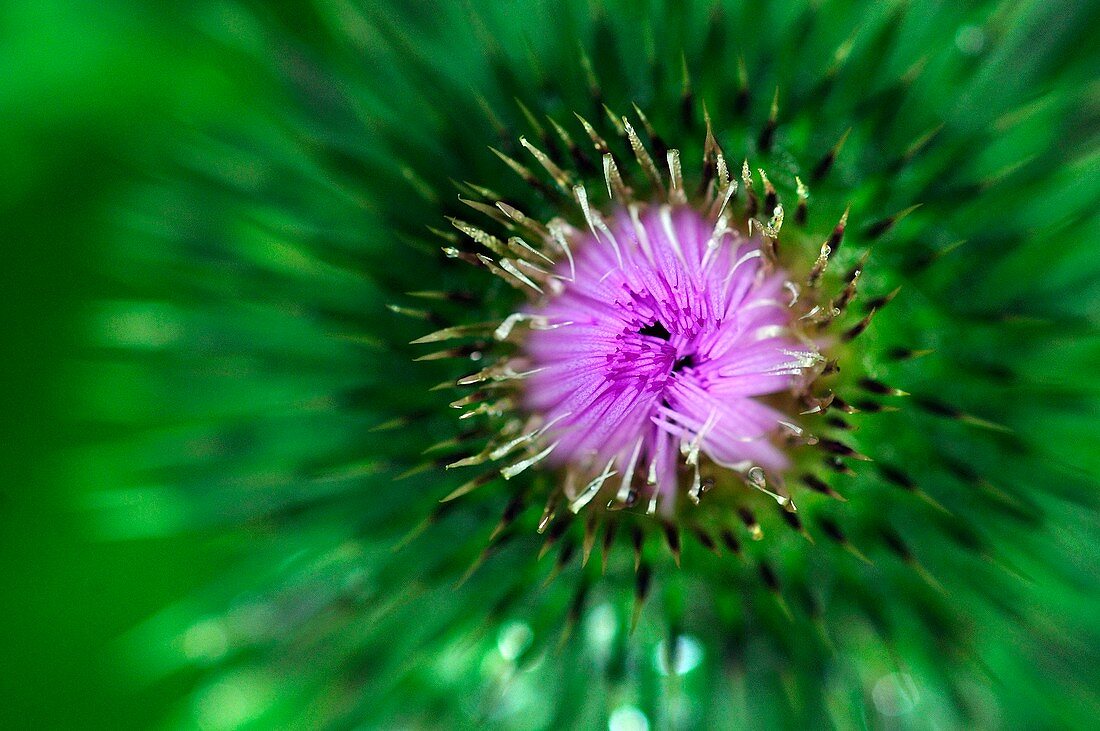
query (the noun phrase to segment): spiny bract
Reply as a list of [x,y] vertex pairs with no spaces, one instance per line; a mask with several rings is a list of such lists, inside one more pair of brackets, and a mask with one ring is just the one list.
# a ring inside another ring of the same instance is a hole
[[[612,208],[607,218],[595,209],[581,175],[522,137],[520,142],[551,178],[545,182],[516,160],[498,151],[497,155],[545,200],[552,188],[571,199],[586,228],[579,231],[559,215],[543,224],[505,200],[460,200],[504,232],[501,238],[458,217],[450,222],[482,251],[443,246],[445,255],[486,269],[530,297],[530,303],[497,325],[451,325],[414,341],[414,345],[492,334],[494,340],[512,344],[514,349],[456,383],[479,390],[450,404],[466,410],[461,418],[489,418],[488,442],[479,452],[446,465],[454,469],[505,460],[499,474],[508,481],[537,465],[558,468],[560,477],[549,491],[537,529],[541,534],[566,506],[573,515],[604,491],[608,510],[632,509],[642,500],[645,514],[665,517],[664,534],[678,564],[680,550],[678,505],[685,497],[697,505],[704,489],[724,480],[723,467],[739,475],[743,483],[775,499],[786,513],[784,522],[808,537],[785,482],[800,444],[818,446],[833,472],[849,469],[839,458],[865,459],[840,439],[851,425],[828,409],[851,415],[860,412],[818,382],[840,370],[821,353],[837,341],[848,344],[867,329],[873,314],[897,293],[873,299],[865,314],[846,319],[867,255],[838,282],[832,297],[822,296],[827,265],[844,238],[848,209],[810,256],[782,255],[779,240],[785,214],[776,188],[762,169],[763,203],[756,194],[748,162],[741,164],[742,198],[705,111],[706,136],[697,196],[687,194],[679,149],[663,149],[669,173],[666,180],[627,117],[617,119],[605,105],[621,143],[637,160],[640,180],[632,181],[594,125],[578,114],[576,119],[591,140],[591,152],[577,147],[565,126],[554,124],[563,152],[582,169],[601,169]],[[724,483],[713,519],[723,525],[739,513],[750,528],[758,525],[744,493]],[[865,397],[904,394],[866,376],[857,383],[864,411],[879,412],[884,406]],[[425,358],[453,357],[482,363],[489,343],[476,340],[472,345],[435,352]],[[593,514],[584,532],[584,564],[603,525],[614,532],[618,517]],[[802,458],[804,489],[839,497],[824,478]],[[492,484],[494,475],[487,472],[449,493],[444,502]],[[499,529],[520,517],[525,486],[512,484],[513,500]],[[796,176],[797,224],[806,225],[808,188]],[[707,547],[716,541],[692,514],[685,522]],[[811,414],[827,433],[819,438],[796,423]],[[901,218],[900,214],[870,228],[868,239],[881,237]],[[652,144],[664,148],[664,140],[637,109]],[[769,143],[776,130],[777,102],[763,130]],[[680,104],[685,127],[695,118],[689,97]],[[691,474],[686,490],[680,489],[679,457]],[[824,179],[832,162],[821,162],[814,177]],[[561,538],[569,526],[559,526],[545,547]],[[479,198],[491,191],[461,185]],[[546,147],[556,141],[537,125]],[[662,526],[644,521],[634,524],[636,530]],[[833,335],[828,326],[852,319]],[[742,235],[730,218],[746,222]],[[568,541],[562,555],[573,555]]]

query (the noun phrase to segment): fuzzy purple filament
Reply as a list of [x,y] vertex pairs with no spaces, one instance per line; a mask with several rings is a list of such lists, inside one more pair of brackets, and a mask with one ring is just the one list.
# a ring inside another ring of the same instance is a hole
[[[772,437],[789,417],[758,398],[793,389],[803,371],[819,358],[813,345],[797,341],[791,333],[792,318],[784,271],[766,268],[759,236],[749,239],[730,229],[714,234],[714,225],[691,207],[662,205],[640,209],[636,221],[622,209],[607,222],[608,230],[582,236],[576,242],[575,278],[535,310],[558,328],[530,332],[524,349],[536,371],[527,381],[526,406],[553,424],[547,440],[558,443],[549,461],[560,466],[575,465],[587,471],[603,469],[608,461],[627,490],[636,472],[662,496],[676,490],[679,453],[689,457],[693,448],[719,464],[744,472],[756,465],[771,472],[787,466],[787,459]],[[570,267],[560,267],[558,274],[572,278]]]

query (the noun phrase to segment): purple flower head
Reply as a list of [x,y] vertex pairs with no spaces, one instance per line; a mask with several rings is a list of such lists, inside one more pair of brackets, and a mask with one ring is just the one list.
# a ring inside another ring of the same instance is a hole
[[[783,169],[778,189],[762,168],[731,169],[705,113],[701,168],[686,178],[679,149],[666,147],[637,108],[640,124],[668,169],[663,171],[627,117],[611,118],[612,142],[581,116],[576,117],[599,157],[593,158],[554,124],[576,167],[570,169],[560,147],[548,153],[521,136],[522,159],[540,166],[541,174],[503,151],[493,151],[529,188],[526,195],[506,196],[463,182],[459,202],[474,213],[449,218],[459,235],[440,230],[444,255],[476,267],[516,291],[512,298],[498,286],[487,291],[493,318],[471,322],[461,318],[470,292],[416,292],[448,304],[458,317],[438,316],[444,327],[414,340],[416,344],[450,343],[420,360],[461,359],[463,374],[436,387],[463,393],[449,403],[469,425],[461,435],[435,444],[447,469],[461,469],[466,478],[442,497],[424,527],[448,513],[450,503],[482,489],[507,495],[488,546],[470,566],[473,573],[494,548],[519,535],[512,527],[533,526],[544,538],[538,557],[561,545],[549,581],[565,568],[578,548],[583,568],[599,543],[605,572],[620,530],[629,533],[635,576],[634,623],[650,589],[652,568],[647,535],[660,534],[677,566],[684,535],[710,552],[741,552],[737,522],[757,541],[776,523],[813,542],[802,515],[816,521],[831,540],[850,547],[841,526],[816,511],[830,500],[844,501],[831,477],[856,475],[851,462],[867,461],[854,430],[862,416],[893,409],[879,399],[905,394],[878,379],[874,359],[864,358],[862,334],[898,290],[864,300],[861,281],[871,252],[845,243],[849,209],[810,217],[810,192],[801,178]],[[880,237],[912,208],[866,226],[855,240]],[[757,574],[770,593],[780,596],[780,581],[769,563],[760,559]],[[904,473],[883,466],[884,478],[913,486]],[[918,351],[894,348],[896,360],[913,358]],[[779,520],[757,519],[760,509],[776,510]],[[623,149],[634,158],[630,168],[619,167]],[[586,583],[582,581],[574,602],[583,601]]]
[[544,419],[549,463],[567,469],[566,494],[575,510],[589,501],[610,481],[617,502],[629,506],[644,498],[652,512],[660,500],[664,511],[671,510],[679,490],[681,469],[690,469],[692,476],[684,480],[687,496],[696,501],[703,486],[699,472],[700,456],[759,481],[764,471],[773,474],[789,465],[775,439],[791,418],[762,398],[791,392],[802,384],[804,372],[822,360],[813,342],[794,335],[786,273],[769,264],[761,235],[747,238],[720,219],[717,226],[688,205],[661,204],[620,209],[605,223],[597,217],[589,233],[573,237],[574,260],[557,268],[559,286],[529,312],[544,319],[544,328],[530,331],[523,346],[532,370],[524,385],[524,406]]
[[[449,326],[418,339],[416,343],[482,338],[423,357],[427,359],[459,357],[479,362],[481,369],[458,378],[454,385],[475,390],[450,403],[469,417],[485,418],[489,430],[470,434],[481,450],[445,464],[451,469],[496,464],[443,497],[445,503],[503,478],[507,482],[537,466],[551,477],[517,485],[500,523],[509,526],[530,497],[545,499],[539,533],[560,515],[578,512],[588,504],[670,517],[714,486],[720,515],[737,514],[756,539],[761,532],[748,502],[758,490],[778,502],[788,525],[800,525],[787,479],[798,465],[799,480],[812,491],[840,497],[814,473],[812,446],[827,470],[849,472],[842,458],[867,459],[841,440],[845,415],[876,404],[850,405],[835,394],[841,354],[832,349],[855,339],[867,328],[878,301],[857,322],[849,309],[865,262],[846,255],[847,275],[827,267],[843,240],[848,215],[845,211],[824,242],[807,248],[808,189],[796,176],[795,232],[779,247],[785,209],[764,170],[758,170],[762,196],[746,160],[736,181],[708,125],[698,192],[688,195],[677,149],[664,150],[669,173],[665,178],[626,117],[622,129],[644,178],[625,179],[605,141],[584,119],[580,120],[602,158],[607,207],[593,205],[583,173],[562,168],[523,137],[519,144],[540,164],[556,187],[549,189],[525,166],[502,152],[496,153],[551,206],[552,219],[538,219],[506,201],[461,200],[492,223],[488,229],[456,217],[450,221],[463,237],[442,248],[446,255],[486,270],[526,296],[527,302],[500,321]],[[585,523],[584,560],[601,525],[614,526],[617,517],[596,509]]]

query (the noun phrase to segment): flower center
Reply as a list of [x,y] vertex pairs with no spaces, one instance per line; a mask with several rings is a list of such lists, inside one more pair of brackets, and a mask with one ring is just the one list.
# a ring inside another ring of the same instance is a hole
[[532,308],[555,327],[531,332],[524,347],[535,371],[526,384],[525,398],[528,409],[554,424],[548,438],[558,443],[550,461],[585,474],[615,474],[620,483],[619,496],[635,495],[642,482],[654,496],[669,496],[679,483],[680,455],[697,471],[700,452],[718,464],[745,472],[757,466],[772,471],[786,467],[788,460],[773,440],[786,416],[759,398],[792,389],[804,369],[818,357],[815,347],[799,342],[792,330],[792,313],[784,297],[785,272],[766,266],[760,237],[747,238],[735,230],[715,226],[690,206],[655,205],[617,211],[605,226],[577,239],[575,263],[557,269],[564,286]]

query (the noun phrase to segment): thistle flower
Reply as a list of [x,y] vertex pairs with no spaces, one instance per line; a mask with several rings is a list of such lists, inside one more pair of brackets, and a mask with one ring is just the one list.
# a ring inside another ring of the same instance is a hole
[[[607,193],[621,196],[610,223],[592,208],[584,185],[571,187],[589,230],[585,235],[559,218],[538,225],[509,204],[497,203],[510,220],[522,223],[541,249],[516,236],[507,243],[519,256],[495,264],[483,254],[472,260],[534,293],[535,303],[505,319],[494,333],[499,341],[511,338],[521,322],[531,329],[517,357],[501,360],[459,381],[460,386],[507,379],[523,383],[518,400],[536,423],[521,436],[492,443],[480,454],[453,464],[458,467],[504,457],[524,446],[525,456],[500,470],[507,480],[541,462],[565,469],[561,489],[552,491],[539,528],[544,529],[563,496],[575,514],[606,486],[617,485],[607,507],[634,507],[643,491],[651,515],[662,498],[669,516],[681,496],[677,465],[680,453],[694,474],[685,495],[697,504],[704,486],[699,459],[740,472],[746,481],[795,510],[789,497],[766,489],[765,469],[779,476],[791,462],[773,442],[783,427],[798,435],[803,431],[785,413],[762,403],[759,397],[786,392],[789,412],[801,401],[822,408],[810,391],[811,371],[825,361],[810,333],[801,332],[803,321],[829,322],[841,310],[800,301],[798,288],[776,264],[777,239],[784,215],[773,187],[764,175],[771,224],[749,219],[747,236],[730,227],[727,208],[737,188],[708,124],[705,176],[701,183],[710,190],[695,208],[687,203],[678,149],[667,151],[670,177],[666,186],[639,138],[624,117],[623,127],[643,169],[667,200],[648,204],[635,202],[610,151],[602,155]],[[506,254],[503,244],[485,232],[455,218],[454,226],[494,253]],[[525,145],[566,190],[573,176],[523,139]],[[826,242],[806,284],[816,288],[831,249]],[[758,207],[746,161],[744,171],[749,207]],[[580,120],[592,132],[597,152],[608,149],[589,122]],[[457,401],[462,407],[477,403],[477,398]],[[833,243],[838,244],[845,224],[841,222]],[[545,250],[557,249],[558,263]]]
[[792,381],[820,358],[814,345],[802,346],[791,336],[792,314],[784,301],[784,272],[764,272],[762,237],[747,240],[721,225],[715,235],[711,223],[690,208],[661,205],[643,211],[621,212],[611,226],[598,222],[606,240],[601,248],[598,234],[581,244],[578,260],[556,294],[531,316],[542,318],[543,328],[528,337],[523,349],[534,370],[526,386],[526,408],[545,417],[552,428],[541,427],[559,452],[550,459],[560,464],[594,467],[607,460],[607,468],[578,494],[571,495],[573,511],[596,495],[611,469],[623,476],[615,499],[628,507],[636,503],[635,471],[645,474],[651,513],[660,497],[672,505],[678,497],[677,452],[683,452],[697,472],[688,494],[697,502],[702,486],[697,474],[700,452],[719,465],[748,472],[753,466],[779,470],[789,461],[767,440],[777,434],[785,415],[753,398],[793,389]]
[[569,3],[436,8],[344,5],[306,25],[243,10],[194,20],[224,65],[244,64],[247,94],[170,150],[179,163],[138,184],[113,210],[112,301],[101,306],[92,361],[97,383],[127,383],[85,410],[91,424],[142,436],[88,456],[87,474],[108,474],[115,489],[95,501],[101,532],[113,537],[186,533],[244,536],[231,568],[208,591],[149,621],[129,639],[147,675],[199,671],[180,718],[212,729],[264,724],[522,728],[650,724],[656,727],[914,725],[1072,725],[1092,714],[1099,629],[1087,598],[1094,589],[1096,445],[1089,434],[1096,389],[1063,373],[1095,365],[1095,188],[1083,100],[1093,61],[1081,50],[1089,11],[993,3],[972,8],[890,3],[657,6]]
[[[850,425],[827,411],[859,412],[834,392],[839,358],[828,359],[821,351],[853,341],[898,291],[873,299],[866,314],[829,333],[846,319],[867,255],[838,284],[825,270],[843,240],[849,217],[847,208],[812,256],[779,243],[785,215],[777,189],[762,169],[763,202],[756,195],[748,160],[741,165],[742,201],[704,106],[703,163],[697,186],[685,186],[679,149],[663,149],[669,171],[666,180],[628,118],[609,117],[638,164],[639,180],[632,181],[594,125],[577,114],[602,167],[574,144],[565,126],[553,125],[580,169],[601,169],[611,211],[606,216],[595,209],[581,174],[521,137],[519,141],[551,179],[544,182],[512,157],[496,154],[539,194],[553,186],[571,198],[584,229],[557,215],[543,224],[485,189],[468,188],[489,201],[459,200],[505,230],[500,237],[457,217],[450,223],[484,253],[445,246],[445,255],[482,267],[527,294],[531,302],[496,325],[493,336],[516,347],[456,384],[481,389],[450,404],[467,410],[461,418],[489,418],[496,432],[480,451],[446,465],[454,469],[503,461],[498,474],[508,481],[536,467],[555,473],[537,528],[542,534],[567,506],[566,523],[552,530],[543,552],[569,532],[568,517],[598,499],[612,514],[593,514],[585,527],[583,561],[586,565],[597,534],[604,528],[604,568],[619,523],[613,513],[637,508],[650,517],[659,511],[665,523],[633,522],[636,583],[635,623],[649,587],[650,566],[640,555],[646,529],[662,531],[678,567],[681,560],[680,517],[705,547],[717,546],[697,515],[679,509],[684,501],[698,505],[704,489],[720,484],[721,502],[711,519],[721,525],[737,513],[756,540],[763,536],[745,487],[772,497],[784,511],[784,523],[809,539],[787,481],[798,461],[804,490],[840,497],[797,448],[816,447],[834,471],[852,472],[840,458],[868,459],[842,441]],[[522,514],[528,493],[519,485],[489,543]],[[474,335],[482,326],[445,328],[414,341],[414,345]],[[494,483],[491,471],[465,483],[444,498],[444,503]],[[797,224],[806,226],[808,189],[796,175]],[[906,394],[865,376],[857,387],[879,396]],[[484,348],[443,350],[426,357],[485,358]],[[868,239],[885,234],[910,209],[871,227]],[[634,108],[653,145],[665,147],[644,113]],[[778,101],[774,101],[761,140],[774,136]],[[775,591],[779,583],[767,563],[761,563],[761,579]],[[565,542],[557,569],[572,558],[572,543]],[[680,105],[688,124],[695,117],[690,98]],[[827,155],[814,175],[823,178],[832,162]],[[911,482],[900,469],[882,468],[897,480]],[[721,535],[737,553],[737,541],[727,527]],[[829,533],[843,545],[843,533],[829,520]],[[864,411],[881,411],[881,404],[864,400]],[[813,422],[821,436],[797,422]],[[839,285],[830,297],[824,283]],[[744,234],[732,221],[744,221]]]

